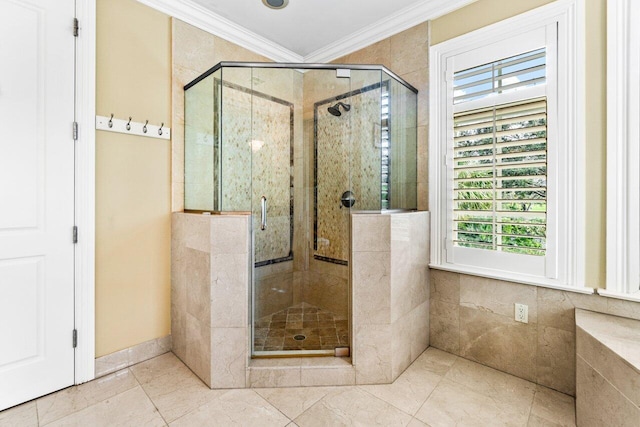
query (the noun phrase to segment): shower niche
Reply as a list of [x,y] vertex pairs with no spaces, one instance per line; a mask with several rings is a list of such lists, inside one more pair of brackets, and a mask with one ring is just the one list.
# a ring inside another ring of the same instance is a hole
[[[246,338],[253,358],[276,356],[330,356],[348,354],[353,342],[353,290],[351,285],[352,215],[413,211],[417,208],[416,131],[416,90],[384,67],[369,65],[329,65],[221,62],[185,87],[185,212],[201,215],[226,215],[236,218],[247,217],[249,240],[246,302],[248,309]],[[210,242],[214,245],[223,238],[210,229]],[[382,231],[374,228],[365,232],[374,236]]]

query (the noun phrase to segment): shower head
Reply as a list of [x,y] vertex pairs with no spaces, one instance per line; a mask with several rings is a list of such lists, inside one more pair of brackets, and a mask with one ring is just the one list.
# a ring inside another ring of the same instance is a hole
[[337,105],[333,105],[335,106],[329,106],[327,110],[328,110],[328,112],[335,116],[341,116],[341,113]]
[[341,116],[341,112],[339,108],[341,106],[342,106],[345,112],[350,110],[351,107],[350,104],[346,104],[342,102],[339,102],[334,105],[327,108],[328,112],[335,116]]

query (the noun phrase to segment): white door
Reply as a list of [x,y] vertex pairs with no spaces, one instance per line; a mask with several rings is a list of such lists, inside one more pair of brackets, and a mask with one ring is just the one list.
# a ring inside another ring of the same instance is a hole
[[72,236],[74,221],[74,142],[72,136],[72,124],[74,120],[74,38],[72,33],[75,10],[74,0],[0,0],[0,410],[74,384],[74,350],[72,344],[72,332],[74,328],[74,247]]

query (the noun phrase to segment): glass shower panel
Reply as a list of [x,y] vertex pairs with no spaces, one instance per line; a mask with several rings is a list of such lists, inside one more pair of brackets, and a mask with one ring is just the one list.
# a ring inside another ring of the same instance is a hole
[[[384,189],[386,176],[386,185],[390,185],[388,199],[390,209],[397,209],[412,210],[417,209],[417,129],[416,125],[417,119],[417,98],[416,94],[396,80],[383,73],[383,81],[388,81],[388,97],[382,99],[383,115],[382,120],[383,136],[382,145],[389,150],[389,157],[385,159],[383,150],[382,165],[382,184]],[[384,168],[387,162],[387,169]]]
[[253,70],[252,83],[252,133],[250,142],[252,153],[252,211],[254,220],[261,219],[263,206],[266,202],[266,225],[254,223],[255,266],[274,264],[292,260],[293,236],[293,211],[294,121],[294,111],[293,70],[264,68]]
[[382,169],[383,159],[388,161],[388,146],[382,146],[383,135],[382,118],[383,113],[382,106],[383,95],[388,93],[389,82],[381,80],[381,72],[377,70],[351,70],[351,91],[348,98],[352,108],[349,115],[351,132],[350,134],[351,148],[350,158],[351,162],[350,170],[352,191],[356,200],[353,209],[357,211],[381,211],[382,203],[388,196],[387,188],[382,188]]
[[222,68],[221,79],[214,89],[218,91],[215,97],[220,100],[221,140],[220,147],[216,160],[216,171],[223,180],[223,184],[219,189],[220,211],[251,212],[251,188],[252,124],[252,95],[251,91],[252,69],[241,67]]
[[220,70],[202,80],[185,93],[185,209],[211,211],[217,209],[214,196],[218,185],[214,172],[214,153],[219,140],[218,118],[214,111],[215,98],[214,93],[215,82],[220,80]]

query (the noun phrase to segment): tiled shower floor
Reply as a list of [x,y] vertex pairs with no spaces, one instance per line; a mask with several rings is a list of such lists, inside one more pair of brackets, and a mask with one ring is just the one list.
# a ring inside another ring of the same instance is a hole
[[[349,346],[348,321],[331,312],[306,303],[301,303],[256,320],[254,335],[254,351],[322,350],[332,350],[340,346]],[[295,339],[296,336],[305,339]]]

